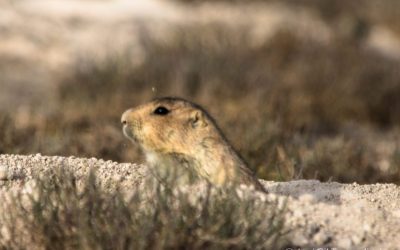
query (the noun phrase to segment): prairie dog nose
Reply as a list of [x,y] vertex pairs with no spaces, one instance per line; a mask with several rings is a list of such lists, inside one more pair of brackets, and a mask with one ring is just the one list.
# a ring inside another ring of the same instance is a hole
[[126,110],[122,115],[121,118],[121,122],[124,126],[125,125],[128,123],[128,116],[131,111],[131,109]]

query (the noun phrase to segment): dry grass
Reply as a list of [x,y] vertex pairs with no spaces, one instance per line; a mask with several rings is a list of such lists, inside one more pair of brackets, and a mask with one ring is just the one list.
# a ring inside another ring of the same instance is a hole
[[258,46],[248,44],[249,35],[246,27],[229,28],[219,23],[206,25],[198,24],[183,26],[171,31],[171,40],[160,41],[143,31],[142,44],[146,57],[140,65],[133,64],[130,58],[113,55],[103,61],[81,59],[58,85],[55,112],[44,114],[34,108],[28,112],[12,114],[0,114],[1,153],[35,153],[96,157],[121,161],[141,161],[140,151],[123,138],[120,128],[119,119],[124,110],[158,96],[181,96],[203,105],[216,119],[231,141],[261,178],[287,180],[294,178],[317,178],[321,180],[368,183],[380,181],[400,183],[399,146],[398,142],[400,115],[400,81],[399,62],[390,60],[365,48],[355,28],[353,35],[342,37],[339,17],[349,15],[354,19],[360,19],[367,31],[370,23],[374,21],[381,22],[387,17],[381,13],[392,13],[386,4],[374,9],[367,6],[357,10],[348,6],[354,4],[335,1],[299,1],[299,5],[316,10],[326,20],[330,19],[331,25],[337,28],[338,36],[327,46],[299,37],[287,30],[280,31],[270,40]]
[[195,196],[190,189],[176,188],[173,183],[155,183],[150,180],[145,184],[128,195],[119,190],[107,191],[97,183],[94,172],[84,179],[78,180],[74,175],[65,171],[54,171],[46,177],[38,177],[22,190],[14,190],[13,196],[2,197],[1,212],[0,249],[77,249],[245,249],[275,249],[285,241],[282,235],[282,209],[278,209],[275,203],[266,201],[257,196],[244,198],[239,192],[232,189],[217,189],[210,186],[203,188],[204,193]]
[[[280,31],[270,40],[256,46],[251,45],[247,27],[227,27],[222,23],[185,25],[171,31],[171,40],[160,41],[143,31],[142,46],[146,56],[140,65],[134,64],[130,58],[114,54],[101,61],[83,58],[58,82],[52,108],[46,111],[32,106],[28,110],[16,109],[0,113],[0,153],[35,153],[95,157],[120,161],[141,161],[141,154],[121,133],[120,116],[124,110],[158,96],[180,96],[201,104],[213,115],[227,136],[261,179],[284,180],[303,178],[365,183],[388,182],[400,183],[400,97],[400,64],[364,48],[363,43],[372,23],[386,25],[400,34],[398,3],[394,0],[385,1],[380,4],[337,1],[278,1],[293,7],[301,6],[314,11],[338,33],[328,46],[299,37],[287,30]],[[194,206],[186,192],[174,192],[164,186],[149,184],[148,188],[152,193],[151,198],[137,191],[127,200],[118,189],[111,193],[96,184],[96,179],[93,174],[79,186],[71,173],[55,173],[50,177],[37,179],[34,194],[17,192],[12,199],[2,203],[0,238],[0,249],[24,249],[29,241],[33,248],[82,249],[114,248],[119,249],[203,249],[273,249],[283,242],[280,231],[281,217],[274,204],[244,200],[231,190],[210,189],[211,194],[200,199],[200,206]],[[8,61],[0,59],[0,68],[9,70]],[[341,24],[350,22],[350,29]],[[186,3],[202,2],[185,0]]]

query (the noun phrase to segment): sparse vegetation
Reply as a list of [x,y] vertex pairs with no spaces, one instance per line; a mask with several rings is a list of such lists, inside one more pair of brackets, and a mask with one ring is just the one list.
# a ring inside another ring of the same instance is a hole
[[15,116],[2,114],[1,133],[5,133],[0,150],[4,153],[35,153],[96,157],[121,161],[140,161],[140,153],[122,135],[119,122],[120,116],[125,109],[139,104],[153,97],[170,95],[188,98],[205,106],[217,120],[229,138],[261,178],[285,180],[296,178],[314,178],[347,182],[357,181],[361,183],[387,181],[399,183],[400,179],[398,160],[399,145],[397,141],[400,112],[400,102],[396,95],[400,92],[398,64],[364,49],[351,41],[341,41],[328,47],[304,41],[292,33],[282,31],[271,40],[257,47],[246,45],[247,31],[238,32],[219,24],[177,28],[173,34],[172,43],[160,42],[148,35],[143,36],[143,46],[147,54],[143,62],[138,66],[132,64],[130,57],[112,56],[104,61],[82,60],[76,67],[60,84],[56,106],[63,111],[42,115],[36,114],[34,109],[25,119],[30,121],[19,127]]
[[72,173],[65,171],[52,171],[49,175],[31,180],[24,188],[11,193],[3,193],[0,218],[2,222],[0,233],[0,249],[25,249],[28,245],[30,249],[205,249],[275,249],[284,242],[282,229],[283,209],[277,207],[276,202],[267,201],[255,193],[251,196],[241,195],[247,190],[221,189],[209,186],[196,186],[202,190],[193,191],[196,187],[177,188],[171,183],[161,183],[148,180],[141,188],[128,192],[117,189],[110,191],[99,185],[93,172],[88,177],[78,180]]
[[[206,107],[215,118],[232,142],[261,178],[280,180],[289,180],[293,178],[314,178],[344,182],[372,183],[377,182],[391,182],[400,183],[399,158],[400,146],[398,140],[400,116],[400,81],[399,62],[385,57],[366,48],[358,27],[368,33],[372,23],[386,25],[396,8],[396,1],[386,1],[374,9],[367,3],[362,9],[345,7],[352,4],[338,1],[284,1],[290,7],[301,6],[315,11],[336,33],[330,44],[323,44],[297,35],[289,30],[280,30],[270,39],[256,45],[249,43],[251,36],[249,27],[243,26],[234,27],[221,23],[181,25],[171,29],[168,40],[159,40],[144,28],[140,36],[145,55],[139,64],[130,57],[112,54],[105,60],[83,58],[56,84],[56,101],[50,104],[52,111],[44,112],[32,106],[28,111],[12,109],[9,114],[0,113],[0,153],[40,153],[52,155],[73,155],[134,162],[141,162],[139,150],[133,146],[122,135],[119,122],[122,111],[157,96],[180,96],[194,101]],[[354,32],[347,33],[350,24]]]
[[[112,3],[91,9],[87,18],[85,10],[75,13],[80,8],[62,8],[48,16],[42,5],[34,3],[1,4],[6,17],[0,20],[0,35],[4,36],[0,55],[0,153],[93,157],[120,162],[140,162],[142,157],[137,148],[121,135],[120,115],[126,109],[160,96],[179,96],[201,104],[212,114],[228,138],[260,178],[271,180],[314,179],[353,183],[400,182],[400,60],[396,45],[400,39],[400,1],[284,0],[170,0],[171,7],[163,19],[147,21],[149,5],[144,6],[145,14],[129,19],[128,11],[119,19],[106,12]],[[0,186],[0,249],[157,249],[276,249],[287,244],[286,232],[299,246],[378,247],[396,245],[399,189],[393,184],[351,185],[305,181],[266,184],[271,194],[266,196],[250,190],[210,187],[199,185],[188,187],[149,181],[138,187],[142,174],[134,177],[127,175],[144,168],[136,165],[111,163],[94,159],[75,161],[66,158],[4,156]],[[282,24],[267,27],[262,11],[264,7],[267,14],[282,10]],[[75,172],[52,172],[50,165],[66,163],[80,170]],[[82,177],[92,165],[103,171],[104,182],[98,180],[95,173]],[[286,209],[274,200],[282,194],[290,200]],[[178,18],[173,17],[172,4],[182,4]],[[20,173],[47,173],[32,179]],[[243,4],[256,6],[257,15],[244,8]],[[371,37],[387,50],[371,47]],[[211,21],[204,19],[206,10],[212,10]],[[308,28],[297,30],[296,21]],[[215,9],[225,12],[219,20]],[[126,1],[122,2],[116,9],[122,10]],[[133,184],[128,189],[121,182]],[[84,51],[93,44],[93,51]],[[41,85],[40,91],[31,91]],[[199,14],[198,20],[191,12]]]

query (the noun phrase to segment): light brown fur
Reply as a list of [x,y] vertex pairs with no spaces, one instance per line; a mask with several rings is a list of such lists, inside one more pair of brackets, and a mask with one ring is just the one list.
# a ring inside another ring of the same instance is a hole
[[[220,130],[211,116],[202,108],[195,104],[180,98],[175,98],[168,97],[156,99],[143,105],[128,110],[123,113],[121,120],[123,124],[123,131],[126,136],[141,147],[145,154],[147,162],[151,166],[171,168],[186,169],[193,171],[199,176],[204,178],[216,185],[235,184],[243,184],[252,185],[259,190],[265,191],[263,187],[251,171],[229,143]],[[164,108],[169,111],[167,114],[155,114],[156,108]]]

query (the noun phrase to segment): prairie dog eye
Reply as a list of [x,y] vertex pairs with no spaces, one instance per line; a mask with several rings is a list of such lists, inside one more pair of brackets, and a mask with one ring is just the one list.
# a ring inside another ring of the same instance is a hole
[[160,106],[156,108],[153,112],[155,115],[167,115],[170,111],[166,108],[162,106]]

